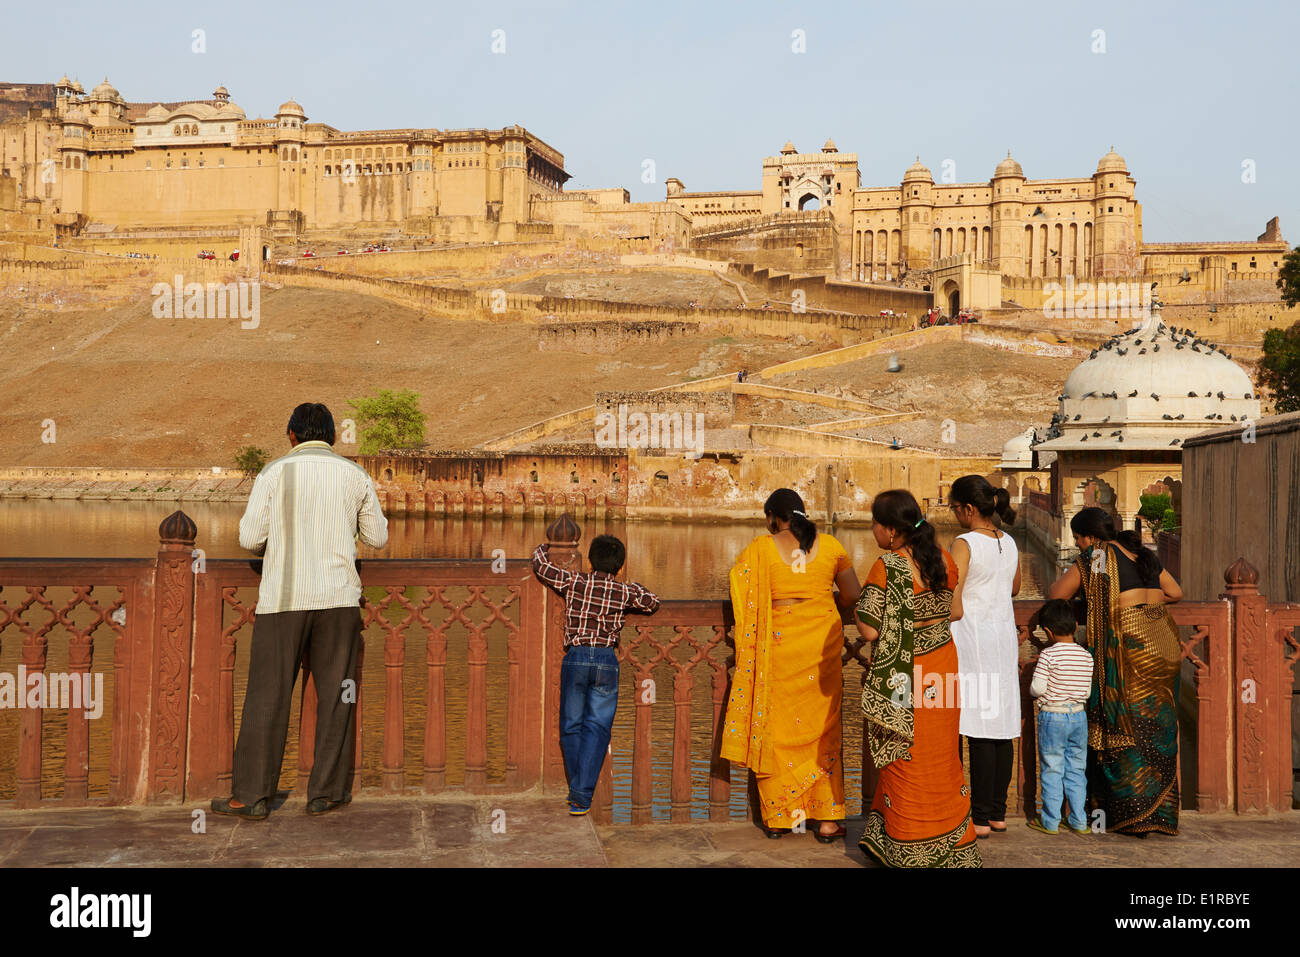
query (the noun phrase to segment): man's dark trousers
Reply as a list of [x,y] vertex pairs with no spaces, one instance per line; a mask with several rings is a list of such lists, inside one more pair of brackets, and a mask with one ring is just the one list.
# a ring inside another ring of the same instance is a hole
[[342,801],[347,795],[352,768],[355,736],[356,666],[362,623],[360,610],[356,605],[318,610],[257,614],[252,638],[247,687],[233,766],[233,797],[250,807],[263,798],[274,799],[280,775],[296,678],[305,652],[310,652],[310,667],[318,699],[314,760],[306,797]]

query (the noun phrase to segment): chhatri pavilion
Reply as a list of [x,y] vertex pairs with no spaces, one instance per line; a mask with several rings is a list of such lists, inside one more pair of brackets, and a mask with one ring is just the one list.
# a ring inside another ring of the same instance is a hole
[[1056,455],[1051,467],[1051,516],[1043,530],[1055,541],[1059,558],[1064,559],[1075,550],[1069,524],[1074,514],[1092,503],[1115,514],[1117,527],[1133,527],[1140,508],[1140,495],[1149,491],[1169,490],[1177,510],[1182,487],[1181,445],[1186,438],[1208,429],[1241,422],[1243,441],[1253,441],[1253,424],[1261,416],[1260,402],[1249,375],[1216,345],[1163,322],[1158,302],[1139,326],[1106,341],[1069,374],[1059,397],[1059,407],[1043,437],[1031,445],[1042,463],[1048,452]]

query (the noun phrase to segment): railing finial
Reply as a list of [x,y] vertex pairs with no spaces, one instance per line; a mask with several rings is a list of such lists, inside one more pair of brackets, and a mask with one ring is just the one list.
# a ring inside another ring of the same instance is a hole
[[1259,571],[1243,557],[1240,557],[1224,571],[1224,579],[1230,590],[1234,585],[1243,588],[1253,588],[1259,583]]
[[554,544],[575,546],[582,536],[582,529],[566,511],[546,527],[545,533],[548,542]]
[[165,544],[174,544],[193,545],[197,535],[197,525],[188,515],[181,510],[177,510],[163,520],[159,526],[160,543]]

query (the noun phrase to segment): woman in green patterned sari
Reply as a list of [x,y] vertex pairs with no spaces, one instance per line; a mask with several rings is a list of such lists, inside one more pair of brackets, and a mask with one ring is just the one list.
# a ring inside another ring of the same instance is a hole
[[1104,829],[1144,837],[1152,831],[1173,835],[1177,834],[1179,803],[1177,779],[1178,744],[1177,691],[1182,649],[1178,632],[1166,606],[1181,599],[1181,588],[1134,531],[1116,532],[1111,515],[1098,507],[1081,509],[1070,521],[1080,556],[1067,573],[1049,589],[1048,598],[1071,599],[1082,587],[1086,600],[1086,645],[1094,660],[1093,684],[1088,704],[1090,798],[1104,814]]

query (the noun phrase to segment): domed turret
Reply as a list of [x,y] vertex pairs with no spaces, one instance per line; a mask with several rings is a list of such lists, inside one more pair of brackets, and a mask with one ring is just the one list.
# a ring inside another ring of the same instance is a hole
[[213,93],[213,99],[228,103],[230,97],[229,92],[223,85],[219,85]]
[[1260,417],[1260,404],[1249,375],[1217,346],[1188,332],[1164,326],[1159,304],[1153,304],[1148,318],[1140,326],[1108,340],[1071,372],[1063,387],[1058,416],[1060,435],[1038,448],[1079,450],[1108,449],[1177,449],[1183,439],[1204,429]]
[[993,179],[1012,176],[1024,178],[1023,170],[1020,164],[1012,158],[1008,149],[1007,157],[996,166]]
[[165,120],[169,114],[166,108],[160,104],[156,104],[145,113],[143,119],[148,120]]
[[791,141],[787,141],[785,145],[782,147],[781,152],[784,155],[788,155],[797,153],[797,150]]
[[84,94],[84,88],[77,79],[74,79],[72,83],[71,88],[75,94]]
[[917,156],[916,161],[905,171],[903,179],[904,183],[917,180],[929,182],[933,182],[932,173],[926,166],[919,161],[919,156]]
[[1127,172],[1126,164],[1123,158],[1115,152],[1112,145],[1111,150],[1102,157],[1098,164],[1096,172],[1099,174],[1111,172]]
[[828,138],[822,149],[822,152],[827,153],[833,153],[838,152],[836,145],[832,139]]
[[280,106],[276,113],[277,117],[284,115],[290,115],[299,117],[305,119],[306,115],[301,105],[291,98]]
[[90,94],[91,98],[95,100],[102,100],[121,101],[121,96],[117,89],[112,86],[105,77],[104,81],[95,87]]

